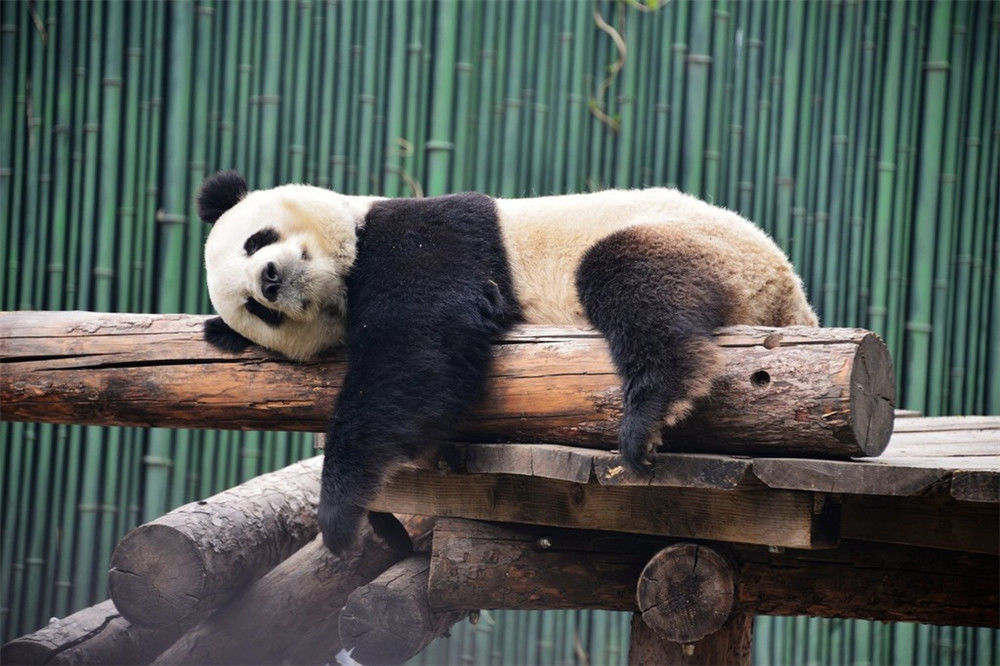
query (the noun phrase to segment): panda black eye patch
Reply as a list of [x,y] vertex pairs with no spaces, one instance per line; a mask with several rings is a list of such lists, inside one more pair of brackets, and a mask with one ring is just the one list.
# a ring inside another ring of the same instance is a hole
[[280,239],[278,232],[272,228],[265,228],[253,234],[245,240],[244,249],[248,257],[251,256],[260,249],[270,244],[278,242]]
[[251,314],[259,318],[266,324],[272,327],[278,327],[283,321],[284,317],[283,313],[271,309],[261,304],[252,298],[248,298],[245,305],[246,310]]

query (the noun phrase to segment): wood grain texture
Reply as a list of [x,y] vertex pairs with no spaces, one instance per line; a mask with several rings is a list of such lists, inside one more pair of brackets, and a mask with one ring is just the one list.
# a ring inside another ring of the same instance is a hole
[[[5,365],[0,387],[5,419],[67,423],[177,427],[323,431],[345,371],[344,354],[335,352],[313,362],[293,363],[253,346],[239,355],[218,351],[202,340],[203,316],[54,312],[13,312],[0,314],[0,360]],[[727,363],[709,401],[682,427],[666,432],[666,444],[675,450],[784,453],[797,456],[843,457],[878,454],[884,448],[893,418],[892,372],[884,346],[871,332],[855,329],[765,328],[735,327],[721,329],[715,337]],[[463,427],[461,438],[473,441],[512,441],[562,443],[605,448],[616,445],[622,393],[604,341],[595,331],[523,326],[497,340],[485,399]]]
[[839,506],[834,499],[806,493],[758,488],[726,491],[713,489],[624,487],[574,483],[532,477],[505,475],[442,474],[436,471],[404,468],[387,480],[371,508],[396,513],[430,513],[434,515],[588,529],[605,530],[805,548],[828,548],[838,540]]
[[192,628],[159,656],[155,663],[172,664],[230,664],[331,663],[339,649],[338,616],[351,591],[375,578],[390,566],[409,554],[409,541],[402,526],[390,516],[378,516],[363,525],[358,542],[340,556],[333,555],[317,537],[244,590],[221,610]]
[[110,595],[123,616],[137,625],[154,627],[177,623],[226,601],[253,580],[263,575],[314,537],[318,530],[315,515],[318,502],[321,458],[316,457],[258,477],[208,498],[182,506],[151,522],[137,527],[124,537],[112,554],[108,583]]
[[636,602],[643,621],[665,640],[685,644],[693,643],[720,630],[729,618],[735,606],[736,590],[736,576],[733,567],[727,558],[708,546],[689,543],[678,543],[666,547],[651,558],[640,574],[636,591]]
[[[832,550],[769,549],[761,546],[725,545],[737,569],[738,607],[748,614],[797,615],[919,622],[948,625],[997,626],[1000,621],[1000,563],[995,555],[859,541],[844,541]],[[435,529],[429,585],[433,605],[450,609],[485,608],[532,609],[551,608],[601,608],[626,611],[638,610],[635,592],[641,570],[657,552],[674,542],[668,538],[449,519],[442,519]]]

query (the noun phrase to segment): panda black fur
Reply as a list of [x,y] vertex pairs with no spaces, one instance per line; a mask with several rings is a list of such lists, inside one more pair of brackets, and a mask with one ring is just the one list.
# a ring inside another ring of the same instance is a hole
[[419,456],[433,440],[444,438],[482,395],[493,338],[516,322],[594,326],[604,334],[624,384],[624,411],[619,448],[630,469],[647,467],[663,427],[684,418],[696,400],[707,395],[722,363],[710,336],[714,327],[739,323],[777,326],[818,323],[788,260],[766,235],[740,216],[671,190],[657,189],[505,200],[469,193],[422,199],[355,197],[297,184],[251,193],[239,175],[227,172],[208,178],[198,194],[199,215],[214,226],[205,245],[210,297],[221,318],[206,323],[206,339],[224,349],[238,350],[253,341],[299,360],[346,342],[349,368],[327,432],[319,521],[326,545],[336,551],[349,546],[384,475],[399,463]]

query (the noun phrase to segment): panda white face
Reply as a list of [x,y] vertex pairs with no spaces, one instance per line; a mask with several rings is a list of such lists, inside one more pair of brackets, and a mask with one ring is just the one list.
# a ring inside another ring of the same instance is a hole
[[345,278],[355,258],[356,229],[366,209],[358,202],[330,191],[303,185],[288,185],[246,194],[217,218],[205,244],[205,261],[209,294],[213,306],[228,326],[251,341],[298,360],[306,359],[326,349],[343,343],[345,330],[346,292]]

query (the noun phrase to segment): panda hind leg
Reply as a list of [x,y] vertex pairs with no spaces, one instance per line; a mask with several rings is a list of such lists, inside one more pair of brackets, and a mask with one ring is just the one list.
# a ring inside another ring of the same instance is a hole
[[623,384],[623,414],[619,435],[620,452],[627,466],[638,473],[652,464],[652,455],[661,444],[661,428],[681,422],[699,399],[707,396],[722,367],[721,353],[711,337],[712,331],[723,324],[725,303],[721,284],[707,272],[698,252],[680,242],[674,242],[647,227],[633,227],[611,234],[591,247],[580,262],[576,278],[578,295],[590,322],[604,334]]

